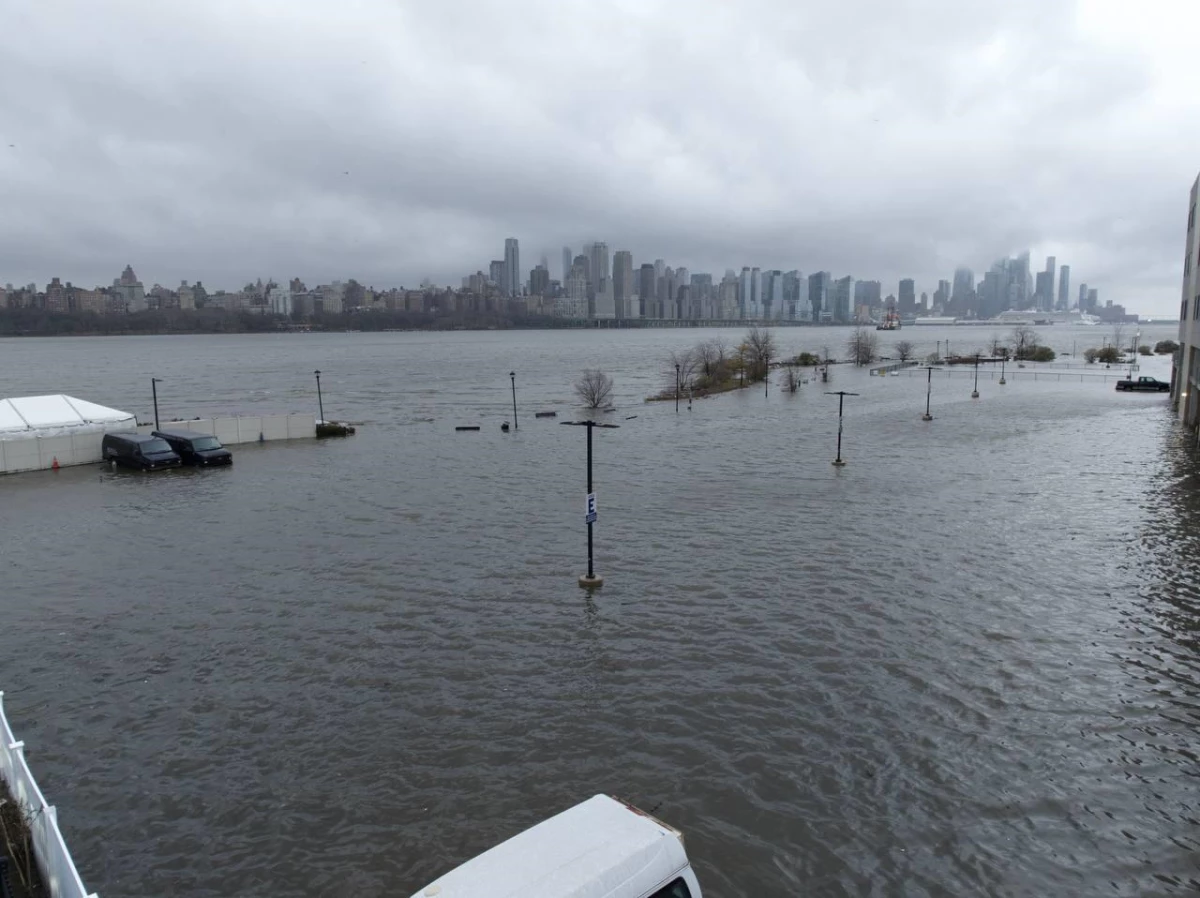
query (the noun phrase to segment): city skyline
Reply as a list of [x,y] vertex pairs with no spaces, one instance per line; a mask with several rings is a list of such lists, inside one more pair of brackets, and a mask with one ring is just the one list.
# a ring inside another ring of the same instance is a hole
[[[301,0],[286,7],[249,0],[233,11],[208,5],[134,4],[112,10],[59,2],[22,5],[22,39],[4,45],[9,67],[27,74],[21,91],[0,95],[0,278],[20,284],[57,275],[74,283],[107,284],[112,266],[134,259],[148,282],[202,281],[233,286],[266,272],[318,281],[347,276],[381,284],[456,283],[462,272],[496,257],[495,236],[520,235],[526,263],[544,254],[555,263],[564,242],[578,251],[587,235],[608,235],[609,248],[715,275],[734,264],[855,272],[889,283],[911,276],[931,291],[961,263],[981,272],[996,258],[1025,251],[1070,262],[1072,295],[1083,272],[1114,301],[1146,316],[1169,317],[1178,304],[1183,189],[1193,180],[1200,129],[1187,76],[1193,65],[1187,38],[1200,23],[1200,8],[1149,0],[1131,14],[1112,4],[1023,0],[966,10],[958,2],[850,2],[836,8],[761,0],[736,8],[700,2],[685,16],[648,6],[627,39],[597,42],[621,11],[515,2],[500,11],[454,2],[438,6],[368,1],[337,11]],[[144,46],[190,65],[148,68],[105,47]],[[826,35],[837,33],[871,49],[848,64]],[[446,47],[476,46],[469,66],[444,65]],[[754,46],[730,38],[754,23]],[[287,54],[262,54],[286,36]]]
[[553,280],[545,253],[522,280],[519,237],[506,237],[502,257],[462,278],[460,286],[423,283],[418,286],[363,284],[353,277],[308,287],[302,278],[258,278],[233,291],[196,281],[171,288],[155,283],[147,289],[129,263],[111,285],[82,286],[54,275],[42,290],[37,283],[0,285],[0,308],[61,313],[88,312],[107,315],[154,310],[215,308],[281,316],[303,322],[325,313],[393,311],[439,315],[463,312],[604,322],[642,319],[704,321],[755,321],[819,324],[883,323],[887,320],[994,320],[1011,311],[1051,317],[1059,313],[1088,314],[1110,322],[1135,321],[1140,317],[1107,297],[1101,306],[1099,288],[1080,283],[1077,302],[1070,295],[1070,267],[1051,255],[1037,272],[1029,251],[996,260],[978,280],[972,268],[956,267],[952,280],[940,278],[932,294],[911,278],[900,279],[895,292],[886,292],[883,282],[819,270],[806,275],[798,269],[727,268],[722,276],[672,267],[662,258],[636,268],[632,253],[622,249],[611,255],[606,241],[586,242],[577,256],[568,245],[562,248],[563,278]]

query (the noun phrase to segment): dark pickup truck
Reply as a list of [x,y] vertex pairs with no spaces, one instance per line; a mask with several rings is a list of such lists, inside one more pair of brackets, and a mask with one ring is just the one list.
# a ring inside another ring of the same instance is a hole
[[1119,380],[1116,384],[1116,391],[1170,392],[1170,384],[1151,377],[1142,376],[1137,378],[1136,380],[1128,379]]

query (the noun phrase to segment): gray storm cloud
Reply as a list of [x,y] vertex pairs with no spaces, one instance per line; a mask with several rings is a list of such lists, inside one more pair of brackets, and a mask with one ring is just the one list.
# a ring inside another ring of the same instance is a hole
[[1188,116],[1178,77],[1190,63],[1186,42],[1154,36],[1200,16],[1176,5],[1147,3],[1126,26],[1121,9],[1064,2],[929,0],[560,3],[221,0],[200,3],[9,1],[0,7],[5,63],[0,98],[0,281],[107,283],[130,261],[146,281],[196,280],[231,288],[256,277],[355,278],[380,286],[412,285],[425,277],[449,284],[500,255],[505,236],[519,236],[527,268],[545,251],[555,272],[560,246],[592,239],[701,272],[753,265],[895,281],[910,276],[930,290],[960,263],[982,270],[997,257],[1027,249],[1072,265],[1073,277],[1142,313],[1168,315],[1177,311],[1187,191],[1200,166],[1200,116]]

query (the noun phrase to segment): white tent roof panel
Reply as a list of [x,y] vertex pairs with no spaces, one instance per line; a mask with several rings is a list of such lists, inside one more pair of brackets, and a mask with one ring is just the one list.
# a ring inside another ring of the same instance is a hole
[[93,429],[107,425],[136,425],[135,416],[130,413],[106,407],[62,394],[0,399],[0,435],[11,436],[32,436],[44,431],[59,431],[78,428]]

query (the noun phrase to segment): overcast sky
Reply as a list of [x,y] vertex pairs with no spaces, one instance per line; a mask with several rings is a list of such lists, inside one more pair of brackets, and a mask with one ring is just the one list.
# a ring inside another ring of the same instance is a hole
[[558,278],[562,247],[599,239],[635,257],[717,274],[746,265],[882,279],[887,293],[906,275],[930,292],[961,263],[981,272],[998,257],[1030,248],[1037,269],[1049,253],[1072,266],[1073,296],[1081,280],[1140,314],[1178,315],[1188,191],[1200,168],[1200,3],[1184,0],[716,0],[572,2],[561,0],[143,0],[0,0],[0,281],[45,283],[53,274],[83,285],[107,284],[130,262],[146,284],[202,280],[206,286],[235,288],[258,277],[301,277],[310,284],[351,277],[379,286],[450,283],[502,256],[505,236],[519,237],[526,271],[545,253]]

